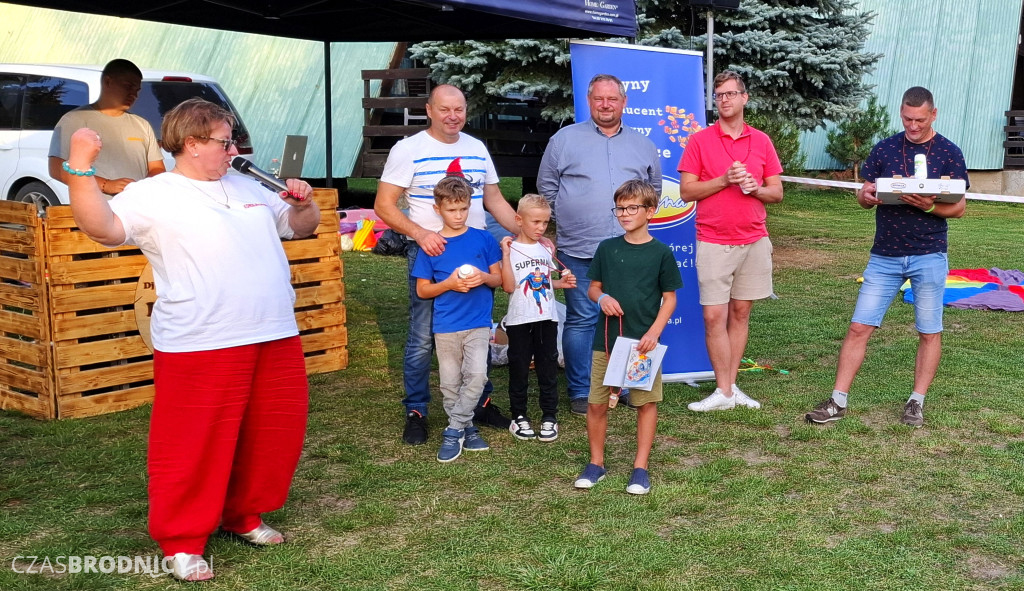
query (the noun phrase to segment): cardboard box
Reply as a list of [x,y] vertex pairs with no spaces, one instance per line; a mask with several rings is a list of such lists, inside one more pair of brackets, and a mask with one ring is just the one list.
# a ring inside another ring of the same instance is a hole
[[918,194],[924,196],[936,196],[935,201],[941,203],[954,203],[963,199],[966,192],[966,181],[962,179],[951,179],[947,177],[936,179],[919,179],[911,177],[896,176],[892,178],[876,178],[876,197],[886,204],[901,204],[905,203],[899,198],[903,194]]

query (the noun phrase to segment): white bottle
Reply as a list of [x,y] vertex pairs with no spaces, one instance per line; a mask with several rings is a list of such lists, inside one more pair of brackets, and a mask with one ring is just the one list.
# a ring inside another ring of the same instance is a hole
[[475,270],[473,266],[468,264],[464,264],[458,268],[458,278],[465,279],[471,276]]
[[926,155],[924,154],[917,154],[914,158],[914,179],[927,179],[928,175]]
[[[746,178],[751,176],[746,170],[744,164],[738,161],[734,162],[734,166],[738,164],[743,168],[743,173]],[[751,192],[741,185],[740,187],[742,192],[745,196]]]

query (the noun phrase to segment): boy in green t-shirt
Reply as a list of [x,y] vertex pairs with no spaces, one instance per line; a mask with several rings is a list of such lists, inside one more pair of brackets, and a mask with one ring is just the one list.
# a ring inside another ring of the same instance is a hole
[[[647,225],[657,210],[658,196],[651,184],[638,180],[626,181],[615,193],[613,212],[626,234],[603,241],[598,247],[587,274],[591,281],[588,295],[601,309],[594,341],[593,361],[587,418],[587,429],[591,459],[575,483],[576,488],[590,489],[605,476],[604,453],[610,397],[609,387],[602,385],[609,355],[619,334],[639,340],[638,352],[644,354],[654,349],[676,306],[676,290],[682,287],[682,279],[673,254],[667,246],[650,235]],[[651,489],[647,468],[657,424],[657,403],[662,400],[662,385],[660,368],[650,392],[634,389],[630,393],[631,404],[637,408],[637,451],[627,493],[646,494]]]

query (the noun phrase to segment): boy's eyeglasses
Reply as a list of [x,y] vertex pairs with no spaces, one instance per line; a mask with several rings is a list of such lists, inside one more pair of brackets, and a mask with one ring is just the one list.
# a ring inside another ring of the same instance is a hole
[[611,210],[616,217],[620,217],[627,214],[629,215],[633,215],[637,213],[644,207],[636,204],[623,207],[619,206],[611,208]]
[[221,143],[225,152],[229,151],[231,147],[237,145],[237,141],[233,139],[225,139],[209,137],[201,136],[197,136],[196,139],[216,141]]

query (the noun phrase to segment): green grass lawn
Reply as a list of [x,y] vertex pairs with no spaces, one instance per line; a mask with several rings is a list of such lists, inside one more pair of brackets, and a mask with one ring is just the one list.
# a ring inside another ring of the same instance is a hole
[[[313,376],[308,440],[287,507],[267,519],[291,538],[285,546],[258,549],[215,535],[208,547],[218,577],[204,589],[501,590],[879,589],[886,590],[1024,589],[1024,406],[1022,402],[1024,317],[1016,314],[946,309],[945,357],[925,407],[925,427],[914,431],[897,423],[911,385],[916,342],[911,306],[897,302],[874,337],[851,395],[848,418],[828,427],[806,425],[802,415],[830,393],[838,348],[848,323],[873,231],[873,215],[858,208],[849,193],[801,190],[788,185],[785,203],[769,207],[779,299],[755,304],[747,356],[788,372],[741,373],[739,385],[765,405],[760,409],[696,415],[685,405],[708,394],[713,386],[667,385],[651,462],[652,492],[641,498],[624,493],[631,466],[636,418],[622,406],[609,417],[608,477],[588,493],[571,486],[588,456],[583,420],[562,411],[560,440],[551,444],[514,441],[506,431],[482,430],[492,449],[443,466],[434,460],[445,415],[437,402],[431,408],[429,445],[412,448],[401,443],[401,360],[406,327],[405,260],[362,253],[344,253],[351,366],[342,372]],[[145,451],[149,407],[110,416],[47,423],[0,411],[0,590],[182,589],[167,577],[109,574],[14,574],[17,556],[152,555],[159,551],[146,532]],[[951,221],[951,267],[1024,268],[1024,210],[1018,205],[970,203],[965,219]],[[498,404],[507,410],[507,373],[500,367],[493,372]]]

